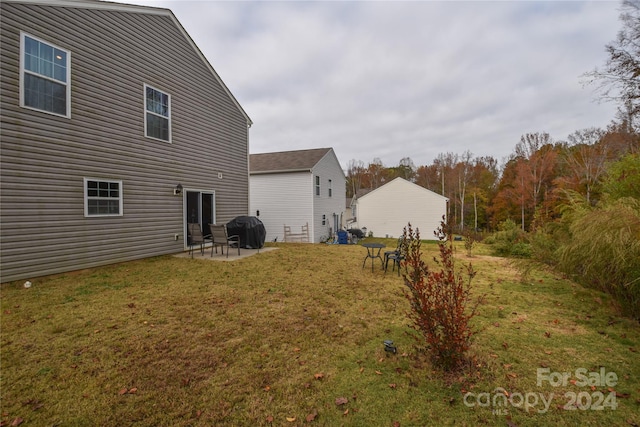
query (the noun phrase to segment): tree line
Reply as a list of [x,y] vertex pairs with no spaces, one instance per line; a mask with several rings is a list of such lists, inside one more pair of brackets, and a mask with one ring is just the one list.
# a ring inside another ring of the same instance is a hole
[[501,223],[508,219],[515,220],[524,231],[532,230],[536,222],[552,220],[558,216],[561,209],[571,195],[582,195],[591,206],[595,206],[601,199],[605,181],[608,177],[607,168],[628,156],[640,153],[640,134],[635,131],[628,120],[612,121],[606,130],[591,128],[575,131],[565,140],[556,141],[546,132],[523,134],[503,167],[493,156],[475,156],[469,151],[459,154],[449,152],[439,154],[430,165],[415,166],[409,156],[401,159],[397,166],[385,167],[378,158],[367,164],[359,160],[350,160],[347,170],[347,197],[357,196],[365,190],[375,189],[396,178],[400,177],[449,198],[448,217],[460,232],[468,229],[493,231]]

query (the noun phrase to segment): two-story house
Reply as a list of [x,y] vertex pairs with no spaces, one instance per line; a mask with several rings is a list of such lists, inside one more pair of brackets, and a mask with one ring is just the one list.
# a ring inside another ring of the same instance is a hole
[[187,248],[187,223],[223,223],[248,212],[248,130],[252,121],[170,10],[95,1],[41,0],[1,1],[1,42],[0,249],[2,282],[178,252]]
[[266,227],[266,241],[285,241],[284,226],[291,227],[292,231],[299,233],[302,227],[308,225],[309,242],[318,242],[332,238],[342,225],[346,192],[345,175],[332,147],[314,149],[254,154],[250,154],[250,210],[252,215],[257,215]]

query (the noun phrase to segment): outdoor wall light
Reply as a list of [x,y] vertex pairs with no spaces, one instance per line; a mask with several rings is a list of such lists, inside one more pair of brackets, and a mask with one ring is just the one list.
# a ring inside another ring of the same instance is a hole
[[173,195],[178,195],[182,194],[183,187],[179,182],[176,187],[175,186],[173,193],[175,194]]

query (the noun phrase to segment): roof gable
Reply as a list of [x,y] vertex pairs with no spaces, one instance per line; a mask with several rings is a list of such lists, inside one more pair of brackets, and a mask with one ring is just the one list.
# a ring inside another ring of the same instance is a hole
[[391,181],[359,197],[359,200],[366,198],[381,192],[388,191],[394,191],[394,187],[403,187],[411,191],[415,191],[422,192],[430,197],[436,197],[444,199],[449,200],[448,198],[443,196],[428,189],[406,180],[400,177],[397,177]]
[[263,173],[294,172],[311,171],[328,153],[333,151],[332,147],[313,149],[267,153],[253,154],[250,155],[250,173]]

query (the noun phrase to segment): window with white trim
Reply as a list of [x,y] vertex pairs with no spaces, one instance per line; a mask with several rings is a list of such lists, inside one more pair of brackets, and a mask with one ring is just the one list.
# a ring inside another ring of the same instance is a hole
[[145,136],[151,138],[157,139],[169,142],[171,141],[171,116],[170,95],[145,84],[144,86],[145,98]]
[[85,217],[102,216],[122,216],[122,208],[123,204],[122,191],[122,181],[84,178],[84,198],[85,206],[84,213]]
[[328,181],[328,197],[332,197],[332,181],[330,178]]
[[316,196],[320,196],[320,178],[319,176],[315,176],[315,194]]
[[70,102],[71,93],[70,82],[70,51],[61,48],[25,33],[21,33],[21,55],[20,94],[20,106],[69,118],[71,113]]

